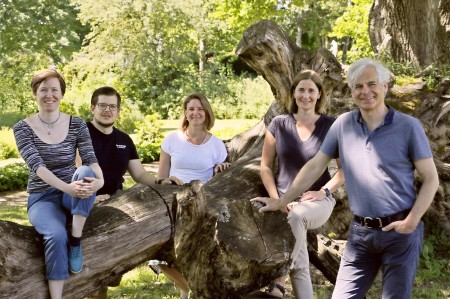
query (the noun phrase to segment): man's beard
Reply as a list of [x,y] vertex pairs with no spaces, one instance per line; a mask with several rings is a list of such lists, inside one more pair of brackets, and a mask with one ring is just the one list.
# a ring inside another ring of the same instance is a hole
[[114,121],[107,123],[103,122],[96,118],[94,118],[95,123],[96,123],[101,126],[105,128],[108,128],[113,126],[115,121]]

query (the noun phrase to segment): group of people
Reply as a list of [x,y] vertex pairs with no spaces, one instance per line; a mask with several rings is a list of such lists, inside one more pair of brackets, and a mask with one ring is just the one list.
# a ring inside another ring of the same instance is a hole
[[[269,196],[251,199],[264,203],[259,212],[280,210],[285,213],[296,240],[291,256],[291,263],[282,277],[275,279],[266,290],[267,295],[274,298],[284,298],[286,278],[290,275],[295,298],[313,298],[306,238],[307,230],[319,227],[327,221],[336,203],[332,194],[345,182],[351,211],[354,215],[347,244],[342,259],[332,298],[363,298],[381,267],[383,274],[383,298],[410,298],[423,240],[423,224],[420,219],[431,203],[439,183],[428,140],[419,121],[386,105],[385,98],[388,88],[389,72],[381,63],[368,59],[360,59],[349,68],[347,76],[353,99],[359,108],[335,118],[324,114],[327,103],[327,93],[319,75],[311,70],[302,71],[295,77],[291,86],[292,100],[289,104],[288,114],[275,117],[268,126],[264,142],[261,163],[261,178]],[[113,126],[121,109],[121,97],[113,87],[102,87],[94,91],[91,100],[92,121],[86,123],[79,118],[60,112],[60,104],[67,87],[63,78],[56,70],[44,70],[34,76],[31,85],[39,112],[19,122],[13,127],[18,148],[29,168],[28,199],[28,215],[31,223],[44,240],[46,273],[51,298],[62,298],[64,282],[69,276],[69,271],[76,274],[82,270],[83,260],[81,241],[83,227],[96,199],[105,200],[122,188],[123,176],[127,170],[135,181],[146,185],[163,184],[185,184],[195,179],[206,183],[215,173],[228,169],[227,152],[223,142],[210,133],[215,118],[207,98],[199,93],[191,93],[184,99],[180,130],[166,136],[162,143],[158,173],[156,177],[145,170],[140,161],[134,143],[128,135]],[[177,267],[160,264],[160,269],[179,286],[182,299],[188,298],[189,284]],[[338,170],[332,177],[326,167],[333,158],[337,160]],[[422,185],[418,193],[414,186],[414,170],[422,176]],[[105,288],[95,297],[106,298]],[[75,163],[78,154],[80,163]]]

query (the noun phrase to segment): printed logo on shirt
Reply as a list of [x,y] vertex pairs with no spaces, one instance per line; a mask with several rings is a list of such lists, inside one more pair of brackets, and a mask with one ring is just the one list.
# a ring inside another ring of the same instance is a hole
[[119,149],[126,149],[126,145],[118,144],[116,144],[116,147]]

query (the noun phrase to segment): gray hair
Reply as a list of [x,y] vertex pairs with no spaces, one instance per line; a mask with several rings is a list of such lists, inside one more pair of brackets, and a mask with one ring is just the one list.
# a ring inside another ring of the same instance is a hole
[[378,77],[379,82],[383,84],[388,83],[390,78],[390,71],[383,65],[379,62],[368,58],[363,58],[356,61],[352,64],[348,70],[347,75],[347,83],[351,90],[352,89],[355,81],[362,73],[366,68],[372,67],[376,70]]

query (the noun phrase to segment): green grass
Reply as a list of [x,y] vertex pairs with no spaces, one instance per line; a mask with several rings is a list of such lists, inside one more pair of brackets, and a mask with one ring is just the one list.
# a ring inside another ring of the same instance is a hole
[[31,226],[30,221],[29,223],[26,208],[26,206],[18,206],[0,205],[0,219],[8,221],[15,222],[22,225]]
[[156,276],[154,272],[145,264],[144,264],[126,273],[123,277],[119,286],[115,287],[108,287],[108,298],[147,298],[151,299],[155,298],[168,299],[172,299],[179,298],[179,292],[173,283],[163,275]]

